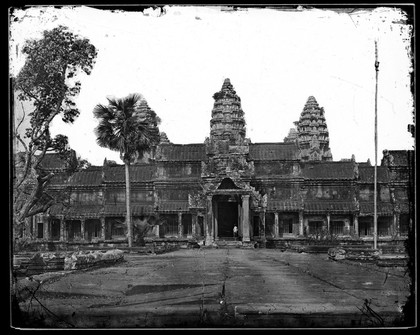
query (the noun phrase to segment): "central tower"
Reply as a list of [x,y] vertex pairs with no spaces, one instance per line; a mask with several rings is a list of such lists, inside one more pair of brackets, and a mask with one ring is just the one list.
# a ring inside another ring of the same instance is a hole
[[241,102],[240,98],[236,93],[229,79],[225,79],[221,90],[213,95],[214,100],[215,100],[210,122],[210,141],[219,141],[231,145],[243,144],[245,138],[246,132],[245,126],[244,113],[241,108]]
[[232,237],[232,232],[235,225],[239,230],[239,235],[244,243],[250,241],[249,215],[250,209],[250,198],[255,190],[249,185],[254,173],[254,166],[253,161],[249,161],[249,141],[246,137],[244,113],[241,107],[241,100],[234,89],[229,79],[225,79],[221,89],[213,95],[215,102],[211,113],[210,128],[210,137],[205,139],[206,159],[202,163],[201,175],[203,183],[202,197],[206,199],[206,244],[221,238]]
[[206,148],[207,160],[202,169],[202,176],[214,178],[219,181],[226,177],[230,178],[235,181],[242,179],[248,180],[253,172],[253,166],[252,162],[248,162],[249,146],[249,139],[245,138],[246,134],[244,114],[241,108],[241,101],[228,78],[224,80],[221,90],[213,95],[215,102],[212,110],[210,124],[210,137],[205,140]]

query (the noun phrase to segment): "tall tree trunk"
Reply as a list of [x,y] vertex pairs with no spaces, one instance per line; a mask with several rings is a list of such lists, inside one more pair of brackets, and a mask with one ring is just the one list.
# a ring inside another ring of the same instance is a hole
[[133,240],[132,233],[132,229],[131,210],[131,206],[130,185],[130,172],[129,170],[130,166],[130,162],[126,161],[125,162],[125,171],[126,191],[126,215],[127,233],[128,245],[131,249]]

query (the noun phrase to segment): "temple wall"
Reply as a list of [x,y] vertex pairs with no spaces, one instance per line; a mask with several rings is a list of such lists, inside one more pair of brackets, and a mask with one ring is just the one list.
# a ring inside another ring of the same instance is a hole
[[255,170],[255,174],[258,176],[263,176],[268,175],[266,176],[279,175],[288,175],[292,176],[295,172],[294,163],[292,162],[269,161],[268,161],[256,161],[254,162]]
[[[107,189],[105,192],[105,199],[106,203],[112,203],[125,204],[125,187],[118,187],[120,188]],[[132,202],[140,202],[149,201],[153,202],[154,199],[153,190],[137,189],[132,187],[130,191],[131,199]]]
[[104,194],[104,192],[100,189],[96,188],[96,189],[73,190],[70,194],[70,199],[69,199],[71,204],[79,203],[90,204],[101,204],[103,200]]
[[346,200],[348,201],[353,199],[354,187],[350,185],[335,185],[325,184],[321,182],[314,184],[306,185],[307,191],[305,196],[306,200]]
[[[372,184],[366,185],[368,184],[363,184],[359,186],[359,199],[362,201],[374,201],[374,185]],[[379,199],[380,201],[389,202],[391,199],[389,186],[388,185],[378,184],[378,193]]]
[[201,174],[201,162],[158,162],[156,174],[157,178],[160,179],[181,178],[192,177],[200,178]]
[[196,188],[192,187],[183,187],[180,185],[172,188],[168,187],[162,188],[158,188],[156,191],[157,195],[160,200],[170,200],[168,201],[183,200],[188,201],[188,196],[191,192],[196,190]]

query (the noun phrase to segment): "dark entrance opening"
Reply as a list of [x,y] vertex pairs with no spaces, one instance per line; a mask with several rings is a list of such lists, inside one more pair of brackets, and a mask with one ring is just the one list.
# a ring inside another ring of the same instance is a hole
[[85,223],[85,234],[87,234],[87,240],[90,241],[94,238],[99,238],[100,236],[101,228],[101,224],[100,220],[96,219],[87,219]]
[[259,226],[260,220],[259,216],[254,216],[253,219],[253,235],[254,237],[258,237],[260,234]]
[[218,216],[217,220],[218,224],[218,236],[221,238],[226,237],[233,238],[233,229],[235,225],[238,226],[238,202],[218,202]]
[[60,238],[60,220],[56,219],[52,219],[51,222],[51,239],[54,240],[59,240]]

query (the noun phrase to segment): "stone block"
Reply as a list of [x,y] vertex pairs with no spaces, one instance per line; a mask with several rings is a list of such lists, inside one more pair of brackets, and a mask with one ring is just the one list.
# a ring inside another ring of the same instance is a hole
[[64,270],[68,270],[79,269],[90,267],[96,265],[103,264],[111,262],[117,262],[122,260],[124,256],[123,255],[124,252],[121,250],[115,249],[104,252],[105,251],[79,251],[72,254],[68,256],[64,259]]
[[346,258],[346,250],[345,250],[341,248],[332,248],[328,249],[328,256],[332,259],[337,260],[341,260]]

